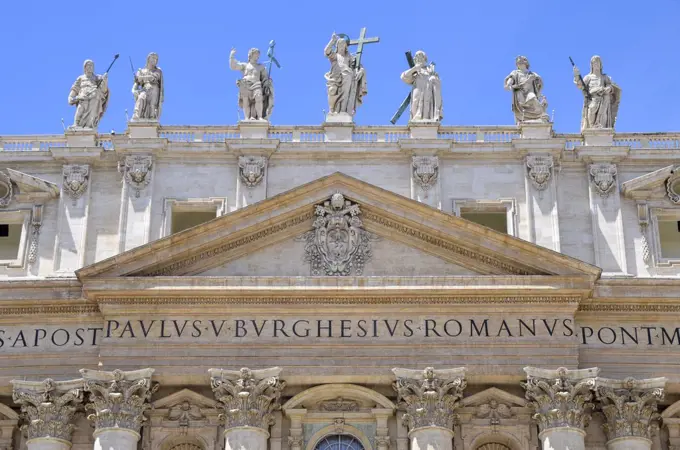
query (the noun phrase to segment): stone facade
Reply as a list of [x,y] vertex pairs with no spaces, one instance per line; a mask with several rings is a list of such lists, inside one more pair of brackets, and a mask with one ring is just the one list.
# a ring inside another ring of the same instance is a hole
[[286,128],[251,122],[232,127],[170,127],[135,121],[127,134],[112,136],[70,130],[65,136],[0,138],[0,221],[9,232],[0,242],[0,449],[81,450],[96,448],[163,450],[314,450],[337,440],[368,450],[680,449],[680,323],[680,245],[673,242],[673,224],[679,241],[680,135],[585,133],[581,135],[556,135],[548,123],[523,123],[516,127],[452,127],[416,122],[408,127],[356,127],[350,124]]

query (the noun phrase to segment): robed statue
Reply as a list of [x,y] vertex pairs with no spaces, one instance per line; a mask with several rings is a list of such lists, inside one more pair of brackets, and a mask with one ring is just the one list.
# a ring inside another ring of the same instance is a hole
[[235,59],[236,50],[232,49],[230,53],[230,68],[233,70],[239,70],[242,74],[242,78],[236,82],[239,90],[238,105],[243,111],[246,120],[269,120],[272,111],[274,106],[274,92],[272,80],[269,76],[265,66],[259,63],[260,51],[256,48],[251,48],[248,53],[248,62],[240,62]]
[[357,67],[355,56],[350,53],[348,49],[350,42],[349,38],[343,35],[341,37],[334,33],[324,50],[325,56],[329,59],[331,66],[330,70],[325,75],[327,86],[329,109],[329,114],[335,114],[346,113],[353,117],[357,107],[361,105],[363,96],[367,94],[365,71],[363,67]]
[[584,101],[582,113],[581,130],[592,128],[601,129],[613,129],[615,124],[618,112],[621,95],[621,90],[603,70],[601,58],[596,55],[591,58],[590,65],[590,72],[583,79],[580,75],[579,69],[575,65],[573,71],[574,77],[574,81],[578,88],[582,90],[584,94]]
[[401,74],[401,79],[412,86],[410,117],[410,121],[441,121],[443,117],[443,110],[440,79],[436,71],[434,64],[428,64],[427,55],[422,51],[416,51],[413,61],[415,65]]
[[158,66],[158,55],[152,52],[147,56],[145,67],[138,70],[134,75],[134,81],[132,91],[135,101],[135,106],[132,121],[147,120],[159,121],[162,107],[164,99],[164,89],[163,72]]
[[91,60],[86,60],[83,65],[84,69],[84,74],[79,76],[75,81],[70,90],[68,98],[68,104],[77,106],[73,124],[69,129],[96,129],[107,108],[109,98],[108,79],[108,74],[100,75],[95,74],[94,62]]
[[528,122],[541,123],[549,121],[549,117],[546,111],[548,106],[546,97],[542,94],[543,83],[542,79],[537,73],[530,71],[530,65],[527,57],[523,56],[518,56],[515,61],[517,68],[510,73],[505,79],[504,84],[505,89],[512,92],[512,110],[514,114],[516,123]]

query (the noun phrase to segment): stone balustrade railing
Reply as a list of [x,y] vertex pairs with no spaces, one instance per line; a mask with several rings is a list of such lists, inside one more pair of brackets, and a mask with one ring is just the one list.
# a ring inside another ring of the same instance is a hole
[[[514,126],[440,126],[436,138],[462,143],[508,143],[520,137],[519,129]],[[185,142],[218,143],[227,140],[241,138],[239,127],[235,125],[229,126],[162,126],[159,130],[159,137],[167,139],[171,142]],[[0,136],[0,151],[10,152],[47,151],[56,147],[67,147],[67,141],[65,135],[27,135],[25,136]],[[680,133],[617,133],[614,137],[614,145],[639,149],[680,149]],[[405,126],[355,126],[352,135],[352,142],[377,143],[395,143],[402,139],[410,138],[409,128]],[[273,126],[269,128],[268,137],[283,142],[325,142],[326,136],[323,126]],[[555,134],[556,138],[566,139],[565,150],[571,150],[583,144],[583,137],[579,134]],[[102,134],[97,137],[97,144],[105,150],[113,150],[112,135]]]

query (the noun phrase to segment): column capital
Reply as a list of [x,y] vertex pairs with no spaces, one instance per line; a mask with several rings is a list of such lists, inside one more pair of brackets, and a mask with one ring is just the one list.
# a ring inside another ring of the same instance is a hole
[[152,395],[159,387],[159,383],[152,383],[151,379],[154,369],[149,368],[132,371],[100,371],[84,369],[80,370],[84,380],[85,390],[90,393],[90,403],[86,405],[87,409],[94,412],[87,417],[95,424],[95,435],[99,432],[109,428],[126,429],[138,434],[142,424],[145,420],[144,412],[150,408],[149,401]]
[[571,370],[564,368],[553,370],[541,369],[533,367],[524,367],[528,380],[520,385],[526,390],[525,396],[534,410],[534,418],[538,423],[541,432],[551,428],[568,427],[585,430],[591,418],[593,392],[595,388],[595,380],[599,372],[599,368]]
[[423,427],[439,427],[451,430],[456,416],[455,411],[460,405],[464,390],[467,385],[465,378],[466,368],[460,368],[436,370],[432,366],[421,370],[416,370],[396,368],[392,369],[397,379],[393,386],[398,395],[398,408],[407,410],[402,419],[407,425],[410,432]]
[[267,369],[253,370],[244,367],[238,371],[219,369],[210,369],[211,386],[216,399],[221,403],[224,412],[221,416],[225,426],[225,432],[232,428],[241,427],[256,427],[267,431],[274,421],[272,412],[280,408],[280,395],[286,383],[278,378],[282,368],[276,367]]
[[628,437],[639,437],[651,440],[651,434],[654,424],[660,417],[657,407],[657,402],[663,400],[665,394],[664,390],[667,379],[663,378],[636,380],[632,378],[621,380],[597,378],[596,394],[606,421],[603,428],[609,440]]
[[13,390],[13,401],[21,406],[21,411],[27,416],[28,422],[20,428],[26,432],[29,441],[33,439],[56,439],[70,443],[75,427],[72,423],[77,407],[83,401],[83,379],[64,381],[55,381],[49,378],[42,381],[34,381],[12,380]]

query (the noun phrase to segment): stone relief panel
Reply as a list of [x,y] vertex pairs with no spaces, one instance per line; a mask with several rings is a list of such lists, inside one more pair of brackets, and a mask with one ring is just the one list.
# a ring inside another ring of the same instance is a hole
[[537,190],[542,191],[546,189],[551,178],[554,165],[554,161],[552,155],[528,155],[526,158],[526,163],[528,170],[528,176],[531,183]]
[[125,157],[125,159],[120,163],[119,168],[124,177],[125,182],[133,189],[135,190],[135,196],[140,197],[140,191],[146,187],[151,181],[151,171],[153,164],[153,157],[150,155],[131,155]]
[[412,167],[414,180],[422,189],[427,191],[433,187],[437,181],[439,173],[439,161],[437,156],[412,156]]
[[238,160],[239,176],[242,182],[249,188],[253,188],[260,184],[264,177],[266,168],[267,161],[266,156],[239,156]]
[[66,194],[75,201],[81,197],[86,191],[88,186],[90,174],[89,165],[68,164],[63,166],[63,189]]
[[589,165],[589,174],[594,187],[597,193],[603,198],[607,198],[616,186],[617,180],[617,168],[615,164],[603,163]]

